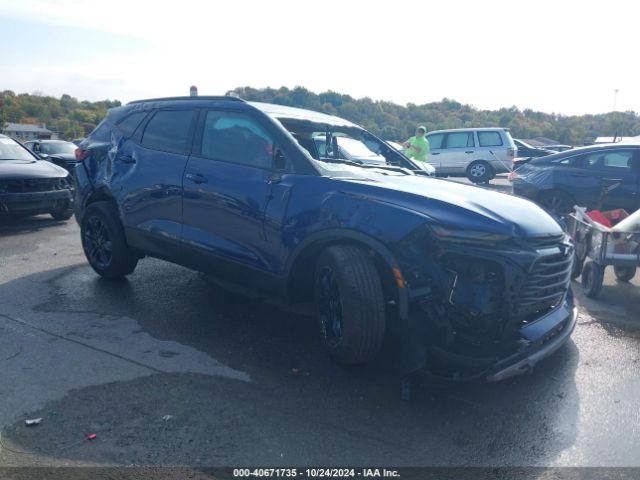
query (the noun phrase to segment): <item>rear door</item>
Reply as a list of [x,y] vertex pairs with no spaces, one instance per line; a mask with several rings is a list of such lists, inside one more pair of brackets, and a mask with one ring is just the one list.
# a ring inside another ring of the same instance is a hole
[[438,173],[440,172],[440,157],[443,151],[445,134],[443,133],[434,133],[426,135],[427,142],[429,142],[430,152],[427,158],[427,162],[435,168]]
[[459,174],[465,172],[467,167],[475,158],[476,148],[474,135],[474,131],[464,131],[460,132],[451,132],[446,134],[444,145],[439,158],[441,170],[445,173]]
[[[175,259],[180,249],[180,236],[182,225],[182,180],[188,157],[190,140],[195,124],[196,112],[192,109],[162,109],[152,113],[145,126],[140,126],[138,135],[133,138],[125,138],[115,153],[112,164],[112,190],[119,198],[119,203],[122,207],[123,220],[128,240],[132,245],[159,257]],[[140,120],[141,113],[135,113],[123,121],[123,130],[130,123]]]
[[[203,110],[201,114],[193,153],[189,160],[184,176],[184,199],[183,203],[184,223],[182,231],[184,259],[192,267],[224,274],[227,279],[242,283],[252,283],[243,270],[228,266],[233,264],[246,266],[253,273],[273,271],[273,259],[264,224],[274,187],[282,181],[281,172],[274,170],[275,142],[267,128],[249,112],[242,112],[218,110]],[[237,274],[242,278],[229,278]],[[283,196],[281,191],[278,198]]]

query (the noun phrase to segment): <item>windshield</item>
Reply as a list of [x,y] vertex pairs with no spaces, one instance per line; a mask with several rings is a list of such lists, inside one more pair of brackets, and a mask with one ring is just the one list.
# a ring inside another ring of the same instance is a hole
[[40,144],[40,149],[41,153],[49,155],[62,154],[74,154],[77,147],[73,143],[67,142],[44,142]]
[[401,153],[362,128],[351,125],[335,125],[316,122],[300,118],[286,118],[273,116],[274,120],[278,121],[293,137],[308,154],[322,172],[331,176],[341,176],[368,175],[367,170],[390,175],[410,175],[414,172],[423,173],[421,169]]
[[15,141],[9,138],[0,138],[0,160],[22,160],[33,161],[35,160],[33,156],[30,152]]

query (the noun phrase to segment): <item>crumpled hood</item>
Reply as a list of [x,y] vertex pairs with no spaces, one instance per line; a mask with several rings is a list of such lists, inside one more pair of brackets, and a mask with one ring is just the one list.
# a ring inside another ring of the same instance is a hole
[[460,229],[476,230],[518,237],[542,237],[562,234],[561,226],[544,210],[529,200],[473,186],[420,176],[402,176],[372,175],[369,180],[347,179],[335,179],[363,185],[368,194],[380,200],[398,205],[421,213],[436,223]]
[[0,160],[0,179],[35,178],[54,178],[65,177],[69,174],[66,170],[50,162],[46,161],[35,160],[31,161],[27,160]]

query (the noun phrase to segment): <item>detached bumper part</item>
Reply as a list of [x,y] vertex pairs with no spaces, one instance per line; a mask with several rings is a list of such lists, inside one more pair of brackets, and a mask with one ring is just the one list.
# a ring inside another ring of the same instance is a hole
[[[540,361],[554,353],[568,341],[575,327],[577,320],[577,307],[572,306],[569,315],[562,324],[562,328],[554,330],[548,333],[546,337],[541,340],[541,344],[536,350],[515,355],[500,362],[494,368],[496,371],[487,375],[486,380],[492,382],[501,381],[531,371],[536,364]],[[546,317],[539,320],[539,322],[544,322],[559,313],[563,313],[564,307],[551,313]]]

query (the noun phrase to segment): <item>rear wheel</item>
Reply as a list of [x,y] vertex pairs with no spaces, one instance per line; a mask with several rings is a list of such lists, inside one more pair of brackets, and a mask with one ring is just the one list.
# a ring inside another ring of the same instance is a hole
[[573,210],[575,203],[572,197],[568,194],[564,192],[555,190],[551,190],[540,194],[537,201],[546,209],[561,215],[569,213]]
[[385,334],[385,310],[384,297],[381,279],[372,259],[362,249],[352,246],[340,245],[327,248],[320,256],[316,269],[315,294],[324,346],[335,361],[344,364],[362,364],[371,360],[380,352]]
[[633,279],[636,273],[636,267],[634,266],[626,267],[628,266],[614,266],[614,272],[617,279],[622,282],[628,282]]
[[484,161],[473,161],[467,168],[466,174],[468,179],[474,183],[484,183],[488,182],[495,177],[495,173],[493,168],[488,162]]
[[597,297],[602,288],[604,272],[604,268],[595,262],[590,260],[584,266],[582,273],[582,283],[584,287],[586,296],[592,298]]
[[81,224],[81,235],[83,250],[88,261],[94,271],[103,277],[112,279],[121,278],[133,272],[137,264],[138,259],[127,245],[124,231],[120,222],[117,210],[114,205],[109,202],[95,202],[88,207]]

